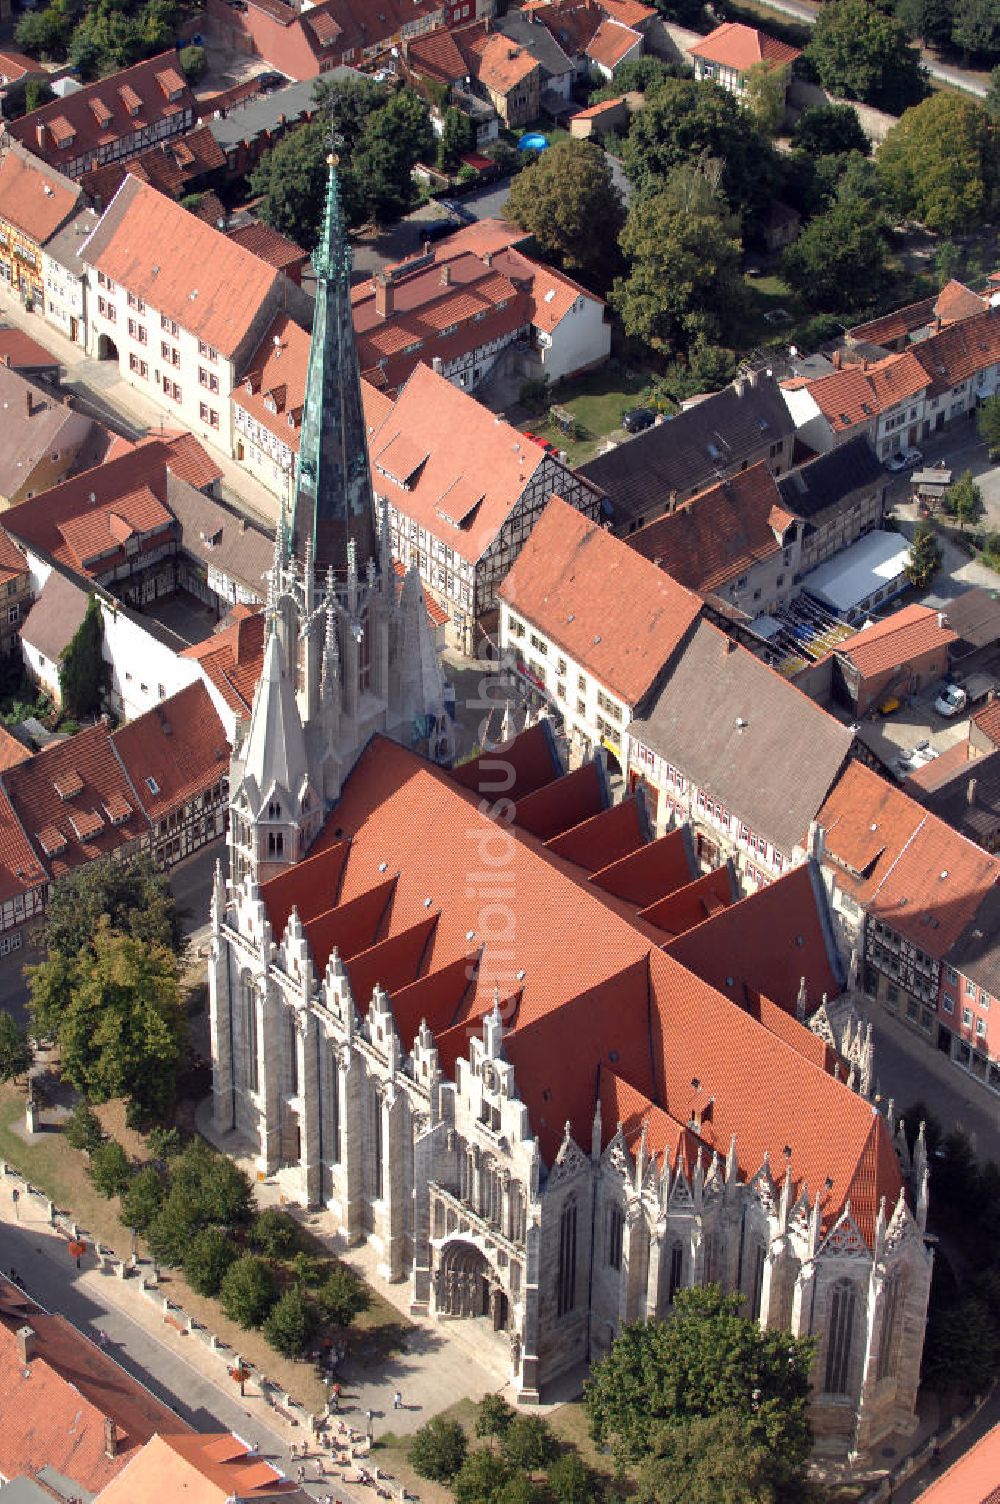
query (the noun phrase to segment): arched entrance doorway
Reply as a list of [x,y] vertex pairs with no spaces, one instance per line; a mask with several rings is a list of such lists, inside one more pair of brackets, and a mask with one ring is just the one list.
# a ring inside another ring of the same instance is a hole
[[111,360],[118,361],[119,353],[115,341],[107,334],[101,333],[98,339],[97,356],[100,361]]
[[437,1311],[445,1316],[488,1320],[493,1330],[499,1332],[509,1330],[510,1314],[508,1298],[485,1255],[472,1244],[460,1240],[450,1243],[443,1251],[440,1265],[436,1273]]

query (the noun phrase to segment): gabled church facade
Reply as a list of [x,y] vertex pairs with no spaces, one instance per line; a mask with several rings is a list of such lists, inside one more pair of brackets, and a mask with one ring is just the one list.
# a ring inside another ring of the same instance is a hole
[[[349,267],[331,168],[307,403],[316,406],[290,529],[280,529],[269,595],[266,658],[248,732],[232,761],[229,881],[216,872],[210,974],[214,1124],[308,1205],[325,1208],[347,1242],[370,1241],[387,1280],[406,1282],[413,1312],[477,1324],[483,1342],[497,1344],[521,1402],[537,1401],[553,1379],[602,1356],[626,1321],[668,1316],[679,1289],[712,1283],[742,1293],[754,1319],[816,1337],[813,1420],[819,1445],[836,1456],[865,1456],[886,1436],[912,1427],[932,1259],[925,1243],[928,1172],[922,1136],[911,1160],[901,1126],[872,1100],[872,1043],[852,1017],[842,968],[823,943],[822,884],[804,865],[742,902],[730,874],[701,875],[684,827],[652,840],[642,799],[613,803],[600,761],[566,772],[547,721],[450,772],[442,686],[417,580],[408,577],[398,595],[371,504],[347,293]],[[746,944],[732,975],[715,975],[671,947],[721,921],[763,936],[760,969]],[[787,953],[785,995],[775,999],[775,956]],[[764,920],[744,906],[771,904]]]

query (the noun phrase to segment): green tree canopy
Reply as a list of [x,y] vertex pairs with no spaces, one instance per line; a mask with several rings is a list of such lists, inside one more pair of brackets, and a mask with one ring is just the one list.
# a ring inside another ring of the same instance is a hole
[[183,1263],[184,1274],[192,1288],[198,1293],[207,1297],[213,1297],[218,1294],[224,1277],[236,1259],[237,1253],[230,1236],[219,1227],[205,1227],[193,1235],[184,1252]]
[[15,30],[15,37],[19,47],[33,55],[38,55],[47,60],[62,61],[67,56],[67,50],[76,22],[77,7],[69,0],[51,0],[50,4],[38,10],[24,12],[18,21]]
[[371,1299],[369,1288],[344,1264],[337,1262],[330,1269],[322,1283],[315,1292],[314,1299],[324,1322],[346,1328],[357,1315],[368,1309]]
[[1000,396],[992,396],[984,400],[977,414],[977,426],[980,437],[986,442],[989,447],[991,458],[1000,452]]
[[950,41],[952,26],[952,0],[896,0],[895,14],[911,40],[922,41],[928,45],[941,47]]
[[746,289],[739,271],[742,251],[736,222],[704,179],[686,169],[675,171],[664,190],[655,196],[638,199],[631,208],[620,241],[630,271],[616,280],[609,296],[627,333],[670,355],[685,351],[699,340],[709,344],[723,343],[727,332],[735,327],[745,305]]
[[544,1467],[553,1461],[558,1451],[558,1446],[548,1422],[541,1416],[524,1414],[516,1417],[501,1435],[501,1449],[512,1470],[531,1472]]
[[997,172],[995,131],[982,104],[966,95],[942,90],[906,112],[889,132],[879,152],[878,165],[887,193],[903,215],[917,219],[935,232],[950,235],[968,232],[989,220],[997,205],[1000,176]]
[[743,1419],[749,1436],[782,1459],[793,1472],[806,1468],[811,1442],[807,1411],[812,1343],[779,1330],[762,1331],[757,1322],[742,1315],[743,1295],[723,1295],[716,1286],[679,1291],[670,1321],[638,1323],[624,1327],[607,1357],[594,1367],[583,1398],[597,1443],[610,1442],[623,1460],[637,1460],[648,1454],[656,1423],[672,1424],[683,1419],[714,1417],[731,1410]]
[[990,82],[988,91],[985,101],[985,107],[991,119],[995,123],[1000,122],[1000,66],[993,68],[990,77]]
[[462,1467],[466,1457],[468,1444],[464,1429],[459,1423],[442,1416],[435,1416],[414,1433],[409,1453],[409,1461],[419,1476],[437,1482],[448,1483]]
[[145,1165],[133,1175],[122,1195],[122,1221],[143,1233],[147,1230],[161,1208],[164,1197],[164,1184],[161,1175],[152,1165]]
[[251,192],[262,197],[257,212],[264,223],[309,249],[316,245],[321,224],[326,190],[326,157],[329,150],[325,124],[316,120],[284,135],[274,148],[262,156],[250,175]]
[[786,82],[784,71],[763,61],[751,66],[746,75],[743,102],[750,110],[758,126],[765,136],[772,137],[777,133],[785,116]]
[[863,0],[829,0],[819,11],[806,54],[815,67],[823,86],[832,93],[863,101],[896,114],[920,99],[926,90],[918,51],[908,44],[902,23]]
[[269,1344],[283,1356],[290,1358],[300,1358],[316,1331],[317,1319],[315,1309],[312,1304],[299,1288],[294,1287],[285,1291],[272,1307],[263,1324],[264,1335]]
[[147,1241],[154,1256],[162,1263],[173,1266],[182,1265],[193,1238],[200,1226],[199,1210],[195,1197],[183,1186],[171,1186],[158,1210],[148,1225]]
[[646,96],[644,108],[636,114],[622,150],[623,163],[637,196],[652,196],[662,191],[673,169],[715,161],[722,163],[720,190],[729,207],[749,220],[769,205],[778,173],[773,147],[734,97],[721,88],[707,88],[691,79],[667,78]]
[[176,958],[167,948],[113,930],[106,916],[99,921],[91,944],[69,960],[56,955],[29,970],[30,1008],[37,1032],[59,1040],[64,1076],[94,1101],[124,1096],[143,1111],[161,1117],[173,1102],[176,1075],[183,1052],[186,1028],[182,1007]]
[[225,1315],[244,1329],[260,1327],[277,1301],[278,1293],[273,1269],[267,1261],[254,1254],[244,1254],[235,1261],[225,1273],[220,1286],[220,1304]]
[[34,1059],[34,1052],[25,1029],[21,1027],[10,1013],[0,1009],[0,1082],[10,1081],[29,1072]]
[[848,311],[865,308],[874,300],[886,281],[887,240],[888,224],[883,213],[862,196],[853,196],[842,184],[832,206],[810,222],[799,237],[785,252],[783,262],[785,277],[811,309],[826,311]]
[[143,854],[122,861],[92,862],[63,876],[52,892],[39,939],[39,946],[48,956],[74,960],[81,949],[91,945],[102,917],[107,918],[111,928],[128,934],[133,938],[180,953],[184,946],[181,918],[166,875],[159,871],[148,856]]
[[943,499],[943,507],[946,513],[956,519],[963,531],[967,526],[976,522],[985,514],[985,508],[981,488],[977,485],[971,471],[967,469],[947,490]]
[[570,272],[579,272],[605,287],[616,267],[614,244],[626,218],[619,193],[613,182],[610,166],[602,149],[593,142],[569,139],[556,143],[514,180],[505,206],[505,216],[533,234],[542,253]]
[[655,1429],[651,1453],[640,1465],[636,1504],[778,1504],[785,1480],[784,1469],[758,1433],[735,1411],[723,1411],[716,1415],[691,1417]]
[[807,107],[799,116],[792,131],[792,144],[813,157],[837,155],[857,151],[866,156],[870,153],[870,144],[861,126],[857,111],[849,104],[828,104]]
[[465,154],[474,150],[476,141],[474,125],[470,115],[454,106],[448,106],[444,116],[442,133],[438,143],[438,163],[441,168],[453,165]]
[[556,1458],[547,1469],[547,1480],[550,1493],[557,1504],[593,1504],[602,1497],[600,1486],[577,1452],[565,1451]]
[[189,83],[195,84],[205,76],[208,68],[208,60],[204,47],[197,45],[191,45],[181,48],[178,58],[182,70]]
[[952,42],[963,52],[967,61],[973,54],[992,61],[1000,50],[1000,11],[995,0],[953,0]]
[[108,1198],[123,1194],[127,1189],[131,1175],[130,1161],[122,1145],[113,1139],[108,1139],[97,1146],[91,1153],[88,1168],[89,1177],[100,1194]]
[[406,212],[417,201],[417,190],[412,178],[412,168],[419,161],[431,161],[435,154],[435,139],[426,102],[410,88],[395,91],[386,104],[367,118],[351,160],[351,175],[366,218],[382,225]]
[[911,583],[921,590],[928,586],[939,568],[942,558],[942,550],[932,526],[924,521],[917,524],[912,538],[906,573]]
[[477,1407],[474,1430],[477,1437],[484,1438],[503,1438],[516,1418],[516,1410],[499,1394],[487,1393]]
[[66,1121],[64,1133],[67,1142],[72,1148],[90,1153],[103,1141],[104,1136],[100,1121],[87,1102],[81,1100],[72,1111]]
[[84,618],[73,637],[62,651],[59,672],[59,681],[63,707],[68,714],[77,719],[91,719],[101,713],[103,692],[109,681],[109,670],[102,653],[104,633],[103,616],[98,596],[91,594]]
[[511,1469],[503,1457],[489,1448],[476,1448],[469,1453],[461,1467],[451,1482],[456,1504],[502,1504],[503,1489],[513,1480]]
[[271,1257],[279,1258],[288,1256],[296,1252],[301,1246],[301,1233],[299,1225],[290,1214],[276,1207],[268,1207],[256,1214],[249,1230],[249,1241],[252,1247]]

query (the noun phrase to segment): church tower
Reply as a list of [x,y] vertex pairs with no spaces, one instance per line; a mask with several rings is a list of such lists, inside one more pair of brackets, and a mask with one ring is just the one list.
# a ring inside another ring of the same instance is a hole
[[293,519],[290,532],[283,514],[278,524],[268,591],[264,662],[246,735],[234,752],[230,781],[230,864],[234,884],[249,874],[261,881],[305,855],[364,745],[376,731],[425,750],[438,761],[449,761],[454,747],[444,703],[444,684],[420,582],[414,570],[400,584],[390,562],[386,521],[377,530],[350,300],[351,253],[346,238],[335,160],[331,156],[321,240],[312,260],[317,274],[316,310],[310,349]]

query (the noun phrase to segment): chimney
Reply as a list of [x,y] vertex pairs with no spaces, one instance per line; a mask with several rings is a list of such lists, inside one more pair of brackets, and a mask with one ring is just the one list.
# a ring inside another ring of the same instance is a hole
[[36,125],[36,139],[39,150],[43,151],[47,149],[48,139],[48,131],[45,122],[38,122]]
[[493,252],[489,250],[483,253],[483,262],[487,268],[491,268],[493,260]]
[[30,1325],[26,1324],[18,1329],[16,1333],[20,1363],[24,1366],[28,1366],[37,1354],[37,1336],[35,1331]]
[[967,803],[970,807],[976,805],[977,795],[977,778],[972,778],[968,780],[967,789]]
[[678,502],[678,493],[676,489],[672,489],[670,492],[668,497],[667,510],[669,514],[674,513]]
[[8,352],[4,357],[4,364],[7,369],[11,368],[12,361],[11,356]]
[[443,374],[443,359],[437,355],[432,358],[432,370],[437,374]]
[[737,645],[733,637],[727,635],[725,639],[725,651],[727,655],[735,652]]
[[25,393],[26,416],[30,418],[33,412],[32,394],[29,388]]
[[747,390],[747,381],[745,376],[741,375],[736,378],[733,383],[735,393],[738,398],[742,398]]
[[375,308],[377,316],[382,319],[386,319],[392,316],[394,311],[394,290],[390,278],[383,272],[374,275]]
[[945,630],[947,623],[947,619],[944,611],[937,611],[937,621],[939,630]]
[[440,280],[442,286],[448,286],[451,282],[451,278],[450,265],[446,264],[442,266]]
[[104,1416],[104,1445],[105,1455],[112,1459],[116,1457],[118,1448],[116,1423],[110,1416]]
[[824,861],[826,852],[826,834],[824,826],[817,821],[812,821],[809,826],[807,840],[809,856],[820,865]]
[[831,360],[834,369],[838,371],[842,369],[843,359],[842,351],[838,349],[833,352]]

